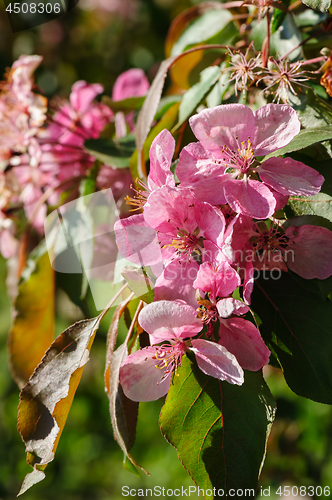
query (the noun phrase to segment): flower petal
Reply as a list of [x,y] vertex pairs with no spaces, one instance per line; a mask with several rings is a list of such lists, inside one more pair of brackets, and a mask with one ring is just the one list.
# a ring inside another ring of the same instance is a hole
[[243,369],[253,371],[257,371],[269,362],[270,351],[269,350],[264,343],[257,328],[249,321],[242,318],[232,318],[222,320],[220,325],[219,336],[220,338],[219,343],[234,355]]
[[236,299],[230,298],[226,298],[218,301],[216,305],[219,315],[223,318],[227,318],[233,314],[237,315],[241,315],[245,314],[250,310],[248,306],[241,301]]
[[175,141],[173,137],[167,129],[163,129],[155,138],[152,143],[149,154],[150,158],[150,171],[148,177],[148,185],[150,190],[153,190],[166,184],[175,187],[174,177],[170,169],[175,147]]
[[310,195],[314,195],[319,192],[324,181],[324,177],[314,169],[298,161],[296,161],[289,157],[284,158],[270,158],[259,167],[258,172],[261,179],[264,183],[270,186],[283,195],[302,195],[306,196]]
[[228,179],[224,186],[224,190],[228,203],[234,211],[258,219],[265,219],[273,215],[274,211],[275,211],[276,201],[269,188],[259,181],[251,180],[247,180],[247,183],[244,180]]
[[143,308],[139,315],[138,321],[142,328],[151,335],[153,343],[158,343],[164,340],[171,340],[177,338],[185,338],[194,336],[201,330],[203,326],[201,322],[196,316],[196,310],[192,307],[183,301],[171,301],[161,300],[149,304]]
[[225,261],[220,263],[217,269],[214,269],[209,262],[205,262],[200,265],[197,277],[193,284],[194,288],[210,293],[210,300],[214,302],[218,296],[225,297],[231,293],[239,286],[241,281],[239,276],[235,270]]
[[140,214],[116,221],[114,228],[116,238],[116,242],[121,256],[127,259],[131,262],[140,266],[144,266],[156,264],[162,261],[162,257],[157,235],[155,230],[147,225],[142,214]]
[[128,356],[125,360],[120,369],[120,381],[124,394],[130,399],[134,401],[151,401],[156,400],[165,395],[169,389],[171,379],[172,371],[165,375],[165,371],[167,367],[159,369],[156,365],[157,361],[155,357],[156,351],[155,347],[150,346],[136,352]]
[[156,301],[165,300],[172,300],[181,299],[192,306],[197,308],[197,303],[195,295],[195,290],[193,287],[193,282],[197,276],[198,264],[193,260],[190,262],[176,258],[166,266],[166,267],[155,283],[155,294],[154,296]]
[[252,140],[256,157],[270,153],[279,149],[290,143],[293,138],[299,133],[301,124],[294,109],[290,106],[281,104],[268,104],[254,111],[255,123],[255,133]]
[[244,381],[244,374],[242,369],[235,357],[222,346],[212,342],[201,339],[194,339],[192,342],[192,348],[189,349],[195,353],[197,363],[200,370],[207,375],[226,381],[232,384],[242,385]]
[[292,226],[286,229],[285,234],[290,239],[288,243],[288,248],[285,256],[285,260],[289,269],[305,279],[311,279],[315,278],[322,279],[326,279],[332,275],[332,231],[326,228],[310,225],[304,225],[296,227]]
[[240,143],[247,141],[249,136],[253,137],[255,128],[255,121],[253,112],[246,106],[239,104],[231,104],[227,105],[222,105],[206,109],[190,118],[189,123],[195,135],[205,149],[217,158],[222,159],[223,155],[222,149],[224,145],[233,151],[237,151]]

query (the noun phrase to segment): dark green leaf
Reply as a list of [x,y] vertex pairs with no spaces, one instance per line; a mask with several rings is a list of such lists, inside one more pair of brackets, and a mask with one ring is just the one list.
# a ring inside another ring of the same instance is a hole
[[[276,8],[274,11],[271,24],[271,34],[275,33],[279,28],[282,24],[284,20],[286,15],[286,11],[285,10],[281,10]],[[282,4],[289,8],[290,2],[290,0],[283,0]]]
[[[171,385],[166,402],[161,411],[160,424],[163,435],[177,450],[179,458],[197,485],[204,490],[214,488],[228,491],[232,488],[252,489],[252,496],[257,485],[257,481],[264,458],[267,438],[274,418],[275,404],[270,392],[260,372],[246,372],[244,385],[240,386],[230,384],[205,375],[185,355]],[[213,498],[212,492],[205,495],[206,499]]]
[[86,140],[84,144],[85,150],[103,163],[112,167],[121,168],[129,167],[130,162],[130,158],[135,149],[135,137],[129,134],[128,136],[114,140],[108,139],[107,138],[91,139]]
[[263,338],[278,359],[283,369],[286,381],[292,390],[299,395],[319,402],[332,404],[332,337],[331,333],[332,317],[332,304],[329,300],[323,301],[313,294],[309,293],[286,273],[282,274],[281,278],[277,280],[270,277],[268,272],[255,282],[252,297],[252,307],[262,322],[260,328]]

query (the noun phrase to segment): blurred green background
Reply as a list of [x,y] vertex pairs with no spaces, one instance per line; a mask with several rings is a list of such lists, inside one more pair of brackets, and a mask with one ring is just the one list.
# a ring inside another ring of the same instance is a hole
[[[55,94],[68,97],[71,85],[78,79],[102,83],[110,96],[116,76],[131,67],[142,67],[151,81],[164,57],[164,43],[170,23],[178,13],[198,2],[187,0],[80,0],[79,5],[62,18],[32,29],[13,34],[4,10],[4,5],[0,4],[0,68],[1,74],[22,54],[41,54],[44,58],[43,65],[37,71],[37,83],[49,98]],[[138,478],[122,466],[122,453],[113,439],[108,408],[108,400],[104,392],[103,378],[107,324],[111,319],[108,314],[96,338],[91,355],[78,390],[54,460],[47,468],[47,478],[23,495],[26,500],[117,500],[122,498],[121,486],[129,486],[136,489],[157,486],[174,489],[194,485],[178,460],[176,452],[161,436],[158,425],[158,416],[162,405],[162,401],[141,404],[136,444],[133,451],[134,456],[152,475],[147,477],[143,472]],[[332,492],[332,410],[329,406],[312,402],[296,396],[287,387],[280,371],[268,366],[265,376],[278,404],[277,417],[269,440],[267,456],[259,484],[263,488],[271,488],[271,498],[281,498],[274,493],[279,486],[330,486]],[[7,338],[10,325],[10,303],[6,293],[6,262],[1,258],[0,268],[0,500],[15,499],[23,479],[30,468],[25,462],[24,446],[16,429],[16,420],[19,391],[9,372],[7,357]],[[58,308],[56,331],[57,335],[80,317],[80,313],[64,294],[57,296]]]

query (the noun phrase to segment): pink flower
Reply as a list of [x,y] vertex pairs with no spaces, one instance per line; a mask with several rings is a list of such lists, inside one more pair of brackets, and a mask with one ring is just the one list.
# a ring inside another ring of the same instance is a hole
[[287,251],[285,259],[287,265],[289,269],[302,277],[306,279],[311,279],[315,278],[322,279],[326,279],[332,275],[332,231],[326,228],[312,225],[304,225],[302,226],[290,226],[285,231],[285,236],[287,239]]
[[[233,384],[241,385],[244,381],[243,371],[233,355],[228,352],[223,346],[203,339],[192,339],[202,328],[202,323],[196,316],[196,310],[182,301],[159,301],[144,307],[139,316],[139,323],[150,335],[151,346],[147,347],[128,356],[122,365],[120,371],[120,382],[126,396],[135,401],[149,401],[157,399],[165,395],[169,389],[172,374],[181,363],[182,356],[189,351],[194,352],[198,366],[206,374]],[[161,346],[154,345],[165,341]]]
[[241,301],[228,296],[240,285],[240,279],[236,272],[225,262],[221,262],[218,267],[213,268],[211,263],[205,262],[200,267],[197,278],[193,285],[209,297],[199,301],[199,316],[208,328],[208,335],[212,336],[213,330],[213,324],[218,318],[220,323],[219,334],[219,343],[235,356],[238,362],[242,368],[252,371],[256,371],[262,368],[269,360],[270,352],[264,343],[257,328],[249,321],[243,318],[233,317],[244,315],[249,311],[249,307]]
[[13,152],[18,153],[26,152],[32,140],[46,119],[47,102],[46,98],[32,91],[34,84],[33,73],[42,60],[42,56],[26,56],[22,55],[13,65],[7,76],[7,80],[1,84],[0,103],[0,159],[6,164],[11,157]]
[[273,224],[269,229],[263,221],[252,225],[253,230],[250,235],[244,251],[246,261],[251,263],[251,268],[259,270],[276,270],[287,271],[287,268],[306,279],[325,279],[332,275],[332,232],[327,228],[311,225],[291,226],[284,230],[283,228]]
[[118,101],[133,97],[137,97],[144,96],[147,92],[149,90],[150,84],[147,78],[144,73],[144,71],[139,68],[133,68],[124,72],[117,78],[113,87],[112,94],[112,98],[114,101]]
[[[150,84],[143,71],[138,68],[132,68],[121,74],[116,80],[113,87],[112,98],[114,101],[118,101],[134,97],[140,97],[146,94],[150,86]],[[134,122],[134,111],[131,111],[125,116],[123,112],[117,112],[115,116],[116,137],[124,137],[127,133],[127,123],[130,131],[133,132],[135,127]]]
[[262,163],[256,158],[273,152],[287,145],[300,131],[300,122],[295,111],[289,105],[269,104],[253,112],[250,108],[240,104],[228,104],[204,110],[190,119],[190,125],[200,144],[190,144],[182,150],[177,168],[177,175],[183,186],[194,187],[197,198],[202,199],[209,190],[209,201],[213,204],[221,204],[228,203],[234,211],[259,219],[269,218],[275,211],[277,203],[280,204],[280,196],[276,197],[275,192],[284,196],[295,195],[314,195],[319,191],[324,179],[316,170],[290,158],[270,158]]

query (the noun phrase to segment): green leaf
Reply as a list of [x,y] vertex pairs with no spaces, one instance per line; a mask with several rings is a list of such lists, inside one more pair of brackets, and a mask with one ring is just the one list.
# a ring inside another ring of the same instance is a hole
[[295,109],[302,124],[307,129],[311,129],[320,127],[331,126],[332,124],[332,106],[312,92],[304,92],[306,93],[294,95],[292,94],[289,95],[290,103],[294,109]]
[[[265,455],[266,441],[274,418],[275,403],[261,373],[246,372],[244,385],[240,386],[230,384],[205,375],[185,355],[171,385],[167,398],[160,415],[160,425],[163,435],[177,450],[180,460],[195,482],[203,490],[214,488],[224,490],[225,495],[232,488],[252,489],[251,495],[254,496],[254,492]],[[206,499],[213,499],[212,492],[204,495]]]
[[313,9],[313,10],[323,12],[327,12],[330,7],[331,3],[331,1],[329,0],[302,0],[303,3],[307,6]]
[[117,101],[112,100],[109,96],[103,96],[102,98],[102,102],[112,109],[112,111],[117,112],[121,111],[124,112],[133,110],[137,110],[141,108],[144,102],[145,98],[145,96],[139,97],[131,97],[123,100]]
[[307,197],[289,198],[288,205],[291,209],[294,215],[314,215],[319,216],[332,221],[332,197],[323,193],[319,193],[313,196]]
[[[297,27],[292,16],[287,13],[281,25],[276,32],[271,35],[270,42],[270,55],[280,57],[287,53],[294,48],[290,55],[290,60],[298,60],[302,55],[302,47],[298,45],[302,42],[302,36],[301,32]],[[250,34],[250,40],[254,40],[255,50],[261,50],[267,33],[266,24],[255,20],[252,24],[253,28]]]
[[297,394],[319,402],[332,404],[332,337],[331,333],[332,315],[332,303],[328,300],[322,301],[313,294],[309,293],[286,273],[282,273],[280,279],[272,279],[268,272],[256,281],[252,297],[252,308],[261,320],[260,331],[265,341],[278,360],[283,369],[286,381],[291,389]]
[[[282,24],[286,16],[286,11],[275,8],[274,11],[271,23],[271,34],[275,33],[279,28]],[[288,8],[290,4],[290,0],[283,0],[283,4]]]
[[30,256],[18,287],[18,294],[14,303],[14,310],[12,327],[10,332],[8,344],[11,369],[14,377],[20,388],[25,384],[42,358],[45,352],[51,344],[54,336],[54,274],[45,245],[44,240]]
[[192,45],[202,43],[207,41],[221,32],[225,29],[232,18],[232,14],[227,10],[211,10],[206,12],[195,20],[190,25],[180,36],[172,47],[171,55],[173,56],[181,53]]
[[200,82],[192,86],[184,95],[179,108],[179,117],[177,125],[174,127],[173,131],[180,127],[193,113],[206,95],[219,78],[221,74],[220,66],[213,66],[207,68],[201,72],[200,77]]
[[147,303],[153,302],[154,298],[154,284],[146,272],[145,268],[139,268],[139,269],[132,267],[125,267],[121,272],[121,274],[127,282],[130,289],[141,300]]
[[129,167],[130,162],[130,158],[135,149],[135,139],[133,135],[127,135],[125,137],[113,140],[107,138],[91,139],[86,140],[84,144],[85,150],[103,163],[112,167],[121,168]]
[[331,126],[322,126],[318,127],[312,128],[307,128],[300,131],[288,145],[269,154],[264,157],[263,161],[267,160],[268,158],[281,156],[282,155],[303,149],[314,144],[327,140],[332,139],[332,130]]
[[[142,146],[140,151],[141,159],[140,165],[142,166],[142,159],[147,161],[149,157],[149,153],[151,145],[155,137],[164,129],[171,130],[174,126],[177,121],[178,113],[180,102],[176,102],[169,107],[166,112],[162,118],[151,130],[147,136]],[[138,163],[138,149],[134,151],[134,152],[130,160],[130,168],[133,179],[139,177],[140,170]]]

